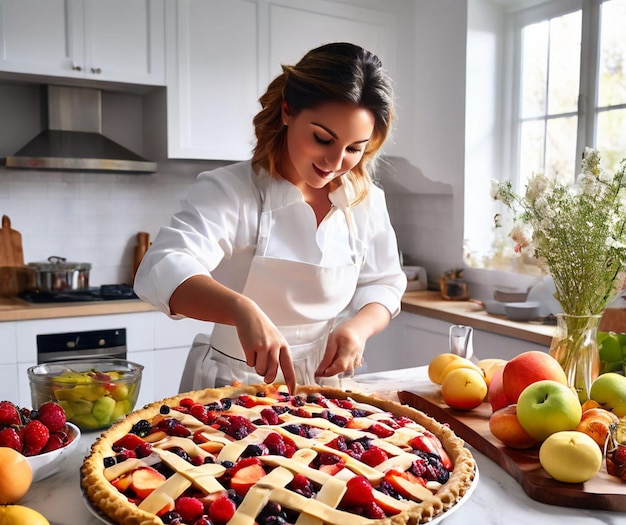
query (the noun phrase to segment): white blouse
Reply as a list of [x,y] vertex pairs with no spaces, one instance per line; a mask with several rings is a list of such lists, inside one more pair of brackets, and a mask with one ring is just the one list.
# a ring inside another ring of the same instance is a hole
[[[172,218],[169,226],[162,227],[144,258],[136,274],[134,287],[137,295],[173,318],[183,317],[170,313],[169,300],[176,288],[187,279],[198,274],[209,275],[231,289],[241,292],[245,284],[249,268],[256,249],[258,225],[262,207],[261,196],[265,187],[271,194],[272,211],[287,206],[296,206],[296,223],[272,225],[272,244],[276,253],[265,253],[270,256],[328,266],[344,264],[352,256],[345,214],[334,206],[318,227],[313,211],[297,188],[287,180],[271,178],[266,172],[256,175],[249,160],[199,174],[180,210]],[[394,317],[399,312],[401,299],[406,287],[406,277],[400,266],[396,237],[390,222],[383,191],[373,184],[367,198],[351,210],[358,238],[365,248],[364,259],[349,310],[353,313],[372,302],[381,303]],[[339,206],[343,196],[338,194],[345,185],[330,194],[329,199]]]

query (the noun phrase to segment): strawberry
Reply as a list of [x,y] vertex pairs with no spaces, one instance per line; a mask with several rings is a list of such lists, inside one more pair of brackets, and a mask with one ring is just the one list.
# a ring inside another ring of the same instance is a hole
[[372,487],[369,481],[364,476],[356,476],[350,479],[349,479],[346,485],[346,490],[341,503],[345,506],[349,507],[356,506],[361,506],[374,501],[374,496]]
[[194,497],[190,497],[182,496],[176,502],[175,509],[181,516],[185,523],[193,523],[204,514],[204,505],[200,500]]
[[388,459],[388,454],[382,449],[376,446],[373,446],[361,454],[360,460],[364,463],[372,467],[376,466]]
[[43,448],[41,452],[44,453],[48,452],[62,448],[65,444],[62,438],[59,433],[54,433],[50,435],[50,436],[46,444]]
[[50,432],[55,432],[63,429],[66,423],[66,415],[62,407],[58,404],[54,402],[46,402],[40,406],[37,412],[38,414],[36,418],[44,424],[48,428]]
[[21,423],[19,412],[17,407],[12,403],[8,401],[0,401],[0,426],[20,425]]
[[46,426],[41,422],[37,420],[32,420],[23,427],[22,426],[21,434],[23,445],[23,454],[26,456],[31,456],[39,454],[47,443],[50,436],[50,432]]
[[235,503],[226,496],[222,495],[215,500],[209,507],[208,512],[209,517],[215,524],[220,525],[224,524],[230,520],[236,511]]
[[367,517],[371,519],[381,519],[386,517],[384,510],[374,501],[364,504],[363,506],[364,512]]
[[146,442],[141,438],[134,434],[129,434],[125,435],[114,443],[112,447],[114,451],[119,451],[122,449],[135,450],[137,447]]
[[0,430],[0,447],[6,447],[11,448],[21,453],[23,445],[21,437],[19,433],[16,429],[12,427],[8,427]]
[[264,420],[270,425],[276,425],[280,423],[280,420],[277,413],[271,408],[264,408],[261,412],[261,416],[263,420]]
[[389,437],[394,434],[393,430],[379,423],[373,423],[367,430],[375,435],[380,438],[384,438]]

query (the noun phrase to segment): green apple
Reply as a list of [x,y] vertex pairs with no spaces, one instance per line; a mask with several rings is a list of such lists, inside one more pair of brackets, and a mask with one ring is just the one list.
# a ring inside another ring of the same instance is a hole
[[573,390],[557,381],[551,380],[542,380],[531,384],[524,389],[518,398],[517,407],[517,413],[520,424],[529,435],[540,442],[544,441],[547,437],[556,432],[567,430],[574,430],[580,422],[582,414],[582,408],[577,395]]
[[569,483],[583,483],[594,477],[599,471],[602,465],[603,455],[595,441],[588,435],[582,432],[574,431],[560,431],[548,436],[541,446],[539,454],[539,459],[542,466],[551,477],[558,481]]
[[599,376],[593,381],[590,391],[590,398],[600,404],[602,408],[611,411],[620,418],[626,416],[626,377],[620,374],[613,372],[608,372]]

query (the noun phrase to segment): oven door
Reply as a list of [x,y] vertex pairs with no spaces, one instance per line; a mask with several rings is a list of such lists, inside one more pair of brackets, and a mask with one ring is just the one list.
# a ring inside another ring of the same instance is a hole
[[37,335],[37,359],[39,364],[65,360],[72,360],[110,358],[127,359],[126,329],[115,329],[90,331],[86,332],[71,332],[55,334],[45,334]]

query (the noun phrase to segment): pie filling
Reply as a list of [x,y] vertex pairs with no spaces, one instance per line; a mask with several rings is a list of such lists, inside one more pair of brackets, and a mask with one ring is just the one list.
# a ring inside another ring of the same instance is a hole
[[197,391],[145,407],[104,433],[94,444],[82,467],[82,486],[88,500],[104,514],[123,523],[190,525],[275,525],[370,524],[374,522],[424,523],[452,507],[467,491],[474,477],[474,460],[462,441],[448,428],[417,411],[400,405],[342,391],[303,388],[294,397],[274,386],[258,386]]

